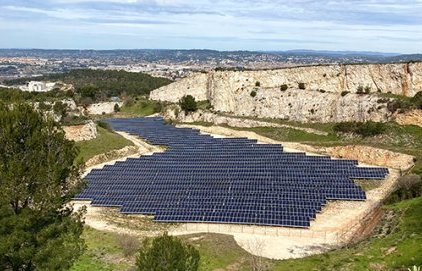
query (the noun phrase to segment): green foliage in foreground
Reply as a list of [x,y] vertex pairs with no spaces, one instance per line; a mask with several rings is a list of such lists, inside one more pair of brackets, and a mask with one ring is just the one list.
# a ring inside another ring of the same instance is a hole
[[120,135],[111,131],[110,131],[103,127],[97,126],[97,132],[98,130],[97,138],[87,141],[83,141],[75,143],[79,147],[80,151],[77,159],[82,159],[84,162],[96,155],[123,148],[127,146],[132,146],[133,144],[132,142],[126,139]]
[[421,221],[422,213],[422,197],[420,197],[385,207],[396,213],[396,218],[391,227],[396,230],[385,236],[375,236],[354,246],[337,250],[319,255],[304,258],[300,259],[281,261],[275,264],[273,271],[292,270],[304,271],[315,270],[354,270],[358,271],[375,270],[406,270],[414,265],[418,266],[422,266],[422,225]]
[[63,131],[58,124],[35,111],[31,106],[23,104],[16,104],[12,107],[0,104],[0,270],[65,270],[70,268],[75,260],[81,255],[84,249],[84,244],[80,237],[83,227],[81,212],[72,213],[72,208],[66,205],[79,190],[82,184],[80,177],[80,166],[73,163],[77,154],[77,149],[72,142],[65,139]]
[[166,233],[162,236],[151,238],[146,238],[143,242],[136,261],[137,270],[142,271],[166,271],[170,270],[179,271],[194,271],[198,270],[200,256],[198,251],[191,245],[185,243],[176,237],[170,236]]

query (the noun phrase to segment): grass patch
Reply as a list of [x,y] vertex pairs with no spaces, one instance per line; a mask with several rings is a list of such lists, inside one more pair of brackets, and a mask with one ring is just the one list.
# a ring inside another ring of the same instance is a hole
[[70,270],[73,271],[98,270],[104,271],[121,270],[128,270],[134,263],[134,258],[126,259],[124,257],[122,248],[118,244],[118,235],[111,233],[99,231],[86,226],[82,236],[86,244],[86,250],[82,256],[78,259]]
[[123,105],[121,109],[120,110],[121,113],[125,115],[136,116],[146,116],[151,115],[157,113],[161,111],[162,106],[160,102],[150,100],[143,98],[137,98],[132,102],[128,104]]
[[419,222],[422,215],[422,197],[404,201],[397,204],[386,206],[386,210],[391,210],[399,214],[395,222],[398,223],[396,231],[386,236],[382,237],[375,236],[350,248],[345,248],[319,255],[307,257],[302,259],[279,261],[275,263],[273,271],[290,270],[363,270],[406,270],[413,265],[422,266],[422,223]]
[[108,151],[120,149],[124,147],[133,145],[133,143],[120,135],[116,133],[107,130],[101,127],[97,126],[98,133],[97,138],[91,140],[78,142],[75,144],[80,148],[80,152],[77,158],[86,161],[96,155],[108,152]]
[[[183,239],[197,248],[201,255],[199,269],[200,271],[225,270],[242,270],[242,266],[246,270],[252,270],[247,268],[248,266],[248,258],[251,257],[249,253],[244,250],[239,246],[237,244],[232,236],[220,234],[208,233],[206,234],[195,234],[182,236]],[[232,269],[227,268],[232,266]]]

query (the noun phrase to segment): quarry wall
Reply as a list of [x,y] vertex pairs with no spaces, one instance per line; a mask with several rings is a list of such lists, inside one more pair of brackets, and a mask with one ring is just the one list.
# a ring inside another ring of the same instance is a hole
[[[215,111],[230,113],[240,116],[244,116],[268,118],[278,118],[295,121],[310,122],[363,121],[369,120],[378,121],[385,121],[392,117],[386,106],[387,101],[380,99],[377,93],[390,93],[407,96],[414,96],[417,92],[422,90],[422,63],[380,64],[311,66],[262,71],[217,71],[197,74],[151,92],[150,98],[154,100],[176,102],[185,95],[190,94],[198,100],[209,100]],[[359,88],[367,89],[369,93],[357,94]],[[284,92],[279,88],[283,85],[287,85],[288,89]],[[305,84],[305,89],[299,89],[299,83]],[[251,95],[253,91],[257,95]]]

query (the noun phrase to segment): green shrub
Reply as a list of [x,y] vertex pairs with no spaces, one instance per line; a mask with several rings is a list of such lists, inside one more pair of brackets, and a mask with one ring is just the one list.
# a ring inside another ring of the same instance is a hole
[[140,243],[137,237],[132,236],[128,234],[120,234],[116,236],[117,241],[119,245],[122,250],[125,257],[130,257],[134,255],[138,250],[140,245]]
[[287,84],[283,84],[282,86],[281,84],[280,90],[282,91],[286,91],[288,89],[288,85]]
[[173,270],[194,271],[198,270],[200,257],[199,253],[194,246],[184,243],[176,237],[170,236],[166,233],[163,234],[165,235],[154,238],[146,238],[143,242],[136,261],[137,270],[142,271],[164,271]]
[[116,113],[120,111],[119,103],[118,105],[117,102],[114,106],[114,112],[116,112]]
[[252,90],[254,91],[251,91],[250,95],[251,97],[255,97],[257,94],[256,90]]
[[371,87],[370,86],[366,86],[364,90],[365,93],[368,94],[371,92]]
[[397,181],[397,188],[387,200],[386,202],[390,204],[404,200],[422,196],[422,181],[420,176],[418,175],[407,175],[400,177]]
[[255,85],[256,87],[260,87],[261,85],[259,81],[256,81]]
[[422,91],[419,91],[415,96],[411,98],[412,105],[413,103],[418,109],[422,109]]
[[364,137],[368,137],[378,135],[384,133],[386,129],[386,125],[384,123],[376,122],[369,121],[364,123],[360,122],[342,122],[338,123],[333,126],[333,130],[338,133],[352,133],[360,135]]
[[179,104],[180,105],[182,110],[186,112],[185,113],[197,111],[197,103],[195,99],[192,95],[185,95],[180,99]]
[[303,90],[307,88],[306,87],[305,83],[301,83],[303,82],[299,83],[298,84],[298,88]]
[[363,94],[364,93],[364,89],[363,86],[359,85],[357,88],[357,92],[355,93],[359,94]]

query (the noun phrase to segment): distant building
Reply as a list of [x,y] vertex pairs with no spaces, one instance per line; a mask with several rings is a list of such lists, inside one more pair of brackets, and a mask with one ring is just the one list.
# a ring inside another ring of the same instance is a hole
[[30,81],[28,84],[28,91],[31,92],[47,92],[48,90],[46,83],[37,81]]
[[54,83],[49,83],[38,81],[30,81],[27,85],[18,87],[23,91],[34,92],[47,92],[53,90],[56,84]]

